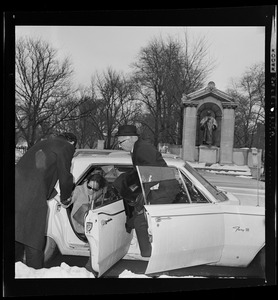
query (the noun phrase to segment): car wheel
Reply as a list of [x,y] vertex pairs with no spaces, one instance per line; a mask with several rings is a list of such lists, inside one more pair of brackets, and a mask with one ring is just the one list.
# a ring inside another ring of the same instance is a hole
[[57,245],[55,241],[51,238],[47,236],[46,239],[46,243],[44,253],[44,261],[45,263],[48,262],[56,256],[59,252],[58,246]]

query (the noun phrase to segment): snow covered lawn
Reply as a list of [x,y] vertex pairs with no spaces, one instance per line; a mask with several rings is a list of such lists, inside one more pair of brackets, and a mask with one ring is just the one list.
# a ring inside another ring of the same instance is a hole
[[[88,271],[83,267],[79,267],[75,266],[71,267],[62,261],[60,267],[44,268],[36,270],[27,266],[21,262],[15,262],[15,279],[38,278],[95,278],[94,274]],[[124,270],[119,276],[119,278],[153,278],[142,274],[135,274],[128,270]],[[178,276],[178,277],[174,276],[162,275],[157,278],[198,278],[195,276],[186,276],[182,277]],[[200,276],[197,277],[200,278]]]
[[16,262],[15,265],[15,278],[92,278],[96,277],[92,273],[88,271],[83,267],[82,268],[75,266],[71,267],[69,266],[65,263],[61,263],[60,267],[45,268],[39,269],[30,268],[23,263],[21,262]]

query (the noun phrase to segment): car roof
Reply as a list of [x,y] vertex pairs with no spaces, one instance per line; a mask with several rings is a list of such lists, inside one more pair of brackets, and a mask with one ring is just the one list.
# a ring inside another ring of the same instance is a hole
[[[121,157],[126,157],[130,156],[130,152],[125,151],[121,150],[109,149],[77,149],[74,155],[74,157],[81,157],[79,156],[86,157],[103,156],[116,157],[114,156]],[[182,158],[174,154],[168,153],[161,153],[163,157],[164,158],[169,159],[173,159],[182,160]]]
[[121,152],[125,152],[121,150],[109,149],[76,149],[75,154],[74,152],[74,157],[80,156],[84,156],[101,155],[109,155],[110,153]]
[[[132,165],[132,161],[130,153],[122,150],[85,149],[77,149],[74,155],[72,162],[72,171],[76,181],[84,171],[92,164],[108,164],[115,165],[113,164],[124,165]],[[178,156],[173,154],[167,153],[161,153],[166,162],[170,166],[182,166],[185,162]]]
[[[87,149],[78,149],[75,154],[72,161],[72,168],[71,170],[75,179],[76,183],[84,173],[84,172],[89,169],[92,164],[99,165],[110,165],[112,166],[117,165],[128,166],[132,166],[132,161],[130,153],[122,150],[109,150]],[[199,182],[199,184],[205,185],[207,190],[215,197],[222,201],[224,200],[219,199],[222,197],[218,190],[214,190],[214,187],[211,185],[197,172],[197,178],[193,173],[193,168],[185,161],[180,157],[176,155],[169,153],[161,153],[164,159],[169,167],[176,167],[184,170],[191,179],[193,183]]]

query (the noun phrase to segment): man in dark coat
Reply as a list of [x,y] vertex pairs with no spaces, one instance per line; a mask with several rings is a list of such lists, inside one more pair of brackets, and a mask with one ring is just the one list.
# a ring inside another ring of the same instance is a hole
[[74,134],[70,133],[64,133],[57,136],[38,142],[27,151],[17,163],[15,169],[15,234],[16,260],[22,260],[25,250],[26,260],[26,264],[30,267],[38,269],[43,267],[44,255],[45,237],[48,207],[47,200],[52,199],[57,193],[54,187],[58,179],[59,181],[61,201],[65,205],[71,195],[74,184],[73,175],[70,173],[71,163],[75,150],[77,140]]
[[[132,160],[134,168],[136,172],[136,166],[158,166],[167,167],[167,165],[161,154],[154,145],[140,138],[134,125],[124,125],[119,127],[116,135],[118,139],[118,143],[121,148],[125,151],[131,152]],[[133,209],[128,210],[133,212],[131,216],[130,212],[127,221],[127,227],[133,228],[134,226],[136,232],[139,244],[140,251],[142,256],[147,257],[151,256],[151,245],[149,241],[148,234],[148,225],[144,213],[143,207],[143,203],[136,203],[135,206],[132,202]],[[129,173],[115,181],[114,185],[122,195],[127,194],[122,190],[126,187],[126,182],[130,181],[130,178],[135,177],[133,173]],[[131,205],[131,201],[128,201],[129,206]],[[136,198],[142,201],[142,196],[141,198]]]
[[133,165],[146,166],[167,166],[167,165],[161,154],[154,145],[140,138],[134,125],[124,125],[120,126],[116,135],[118,138],[118,144],[123,150],[131,152],[132,156]]

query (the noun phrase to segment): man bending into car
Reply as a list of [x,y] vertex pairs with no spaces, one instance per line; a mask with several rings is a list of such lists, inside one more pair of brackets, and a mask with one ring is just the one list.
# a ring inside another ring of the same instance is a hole
[[15,167],[15,261],[23,261],[25,251],[26,265],[33,268],[38,269],[43,267],[44,257],[45,235],[48,208],[47,201],[53,198],[57,193],[54,187],[58,179],[59,181],[62,204],[67,204],[72,192],[74,185],[74,181],[73,176],[70,171],[71,163],[75,150],[77,139],[74,134],[65,132],[56,136],[38,142],[27,151],[18,162]]
[[[160,152],[156,148],[155,146],[144,140],[140,138],[134,125],[123,125],[118,127],[118,131],[116,135],[118,139],[118,143],[119,147],[125,151],[131,152],[132,161],[135,170],[130,174],[126,174],[126,176],[123,176],[114,182],[114,186],[118,189],[120,194],[123,189],[123,181],[130,181],[131,177],[138,178],[137,174],[133,174],[136,172],[136,166],[157,166],[168,167]],[[140,250],[143,257],[150,257],[151,253],[151,244],[148,237],[148,225],[145,217],[143,205],[143,198],[139,199],[137,194],[137,200],[140,199],[136,204],[127,201],[128,206],[133,206],[131,210],[132,212],[132,218],[127,221],[127,222],[131,228],[135,228],[136,234],[138,239],[139,245]],[[123,190],[123,195],[125,192]]]

